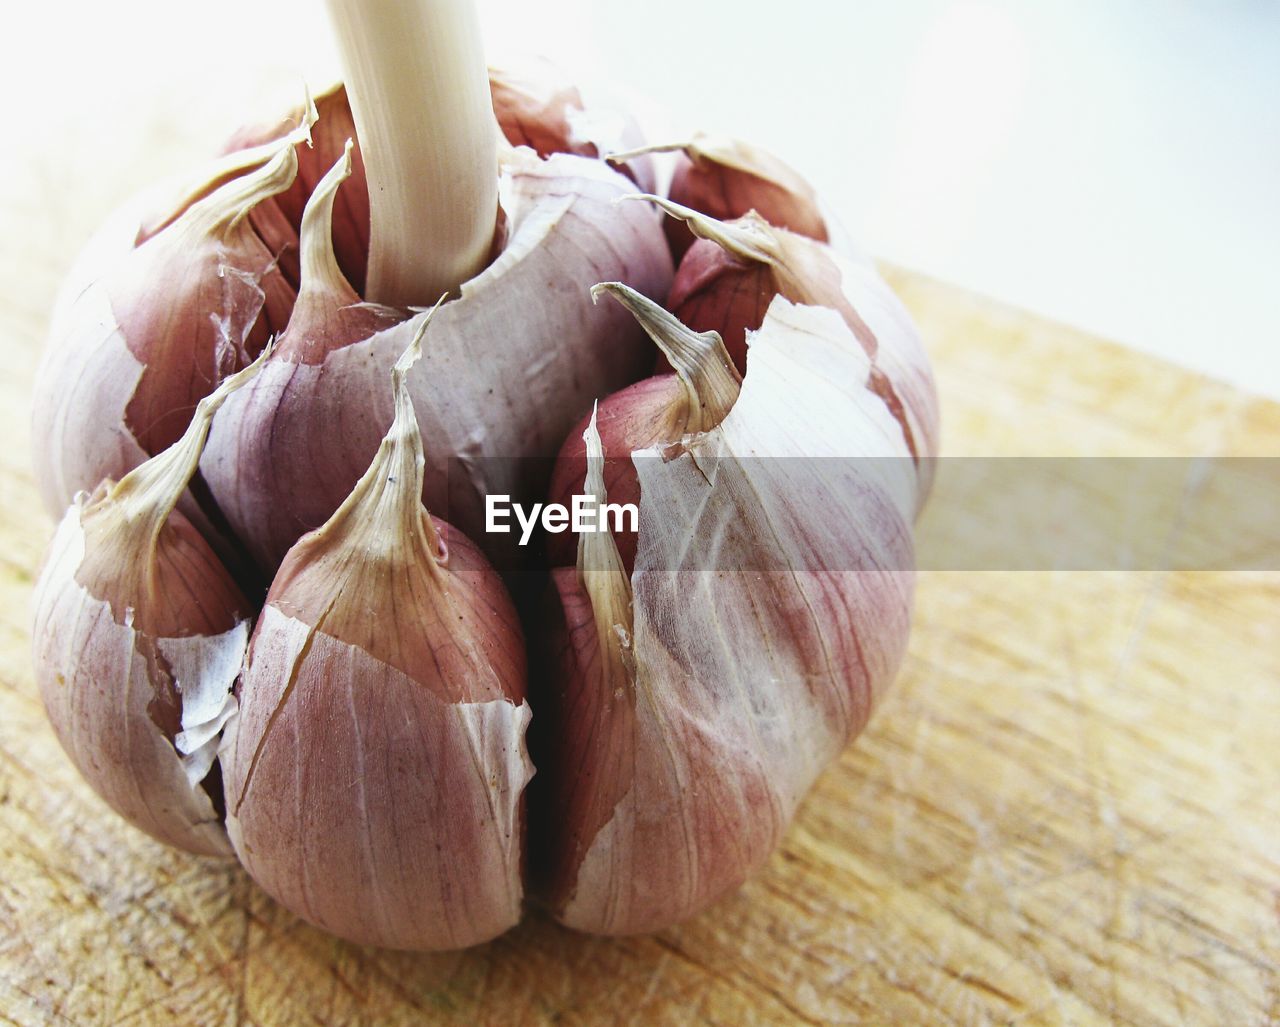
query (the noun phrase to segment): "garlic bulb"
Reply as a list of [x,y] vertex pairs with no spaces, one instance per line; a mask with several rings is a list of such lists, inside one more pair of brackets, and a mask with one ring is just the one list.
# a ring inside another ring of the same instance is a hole
[[[460,948],[490,939],[519,921],[526,887],[572,928],[612,935],[663,928],[701,912],[768,859],[812,780],[863,727],[903,656],[913,592],[911,524],[929,488],[939,420],[932,376],[912,323],[868,262],[850,259],[814,191],[786,165],[749,145],[701,136],[678,149],[671,198],[652,196],[655,165],[630,119],[591,101],[544,62],[487,67],[474,0],[327,0],[345,79],[276,124],[245,130],[195,177],[140,195],[93,240],[64,290],[34,405],[37,476],[51,511],[112,477],[65,515],[38,588],[34,637],[38,683],[60,741],[99,794],[144,831],[194,852],[234,854],[263,889],[296,915],[354,942],[420,950]],[[610,526],[575,523],[580,498],[626,511]],[[546,547],[528,547],[542,499]],[[522,530],[493,519],[504,502]]]
[[[603,283],[592,290],[593,297],[607,291],[628,310],[665,355],[677,372],[648,378],[611,395],[591,413],[590,426],[602,449],[601,485],[614,503],[637,503],[640,497],[639,482],[630,458],[632,451],[679,442],[685,435],[708,431],[722,421],[738,397],[741,379],[716,333],[693,333],[666,310],[620,283]],[[588,425],[585,420],[569,435],[557,461],[549,492],[552,501],[568,507],[583,482],[587,464]],[[578,539],[572,532],[550,535],[549,554],[551,566],[569,566],[577,561]],[[629,575],[635,563],[636,533],[618,530],[613,537],[625,570]]]
[[106,480],[92,496],[79,495],[60,523],[35,591],[33,632],[37,684],[60,742],[87,781],[125,819],[163,842],[201,854],[230,855],[219,809],[222,782],[215,764],[221,731],[237,708],[231,693],[247,644],[250,605],[208,544],[176,506],[194,470],[216,407],[257,372],[260,362],[226,379],[216,392],[200,401],[185,435],[171,447],[140,465],[117,483]]
[[667,304],[675,315],[696,331],[715,331],[721,335],[734,362],[742,370],[749,364],[748,335],[759,327],[774,297],[780,295],[796,303],[823,306],[838,311],[872,362],[871,384],[901,425],[911,454],[918,461],[922,480],[921,501],[928,495],[939,438],[937,394],[923,345],[907,312],[873,268],[850,260],[831,247],[772,225],[752,213],[727,224],[659,196],[650,200],[689,227],[698,239],[686,254],[679,267]]
[[532,772],[523,744],[527,720],[524,646],[516,613],[497,574],[466,536],[428,514],[421,504],[424,457],[408,381],[426,323],[395,368],[394,421],[366,473],[333,518],[291,549],[272,586],[251,642],[240,698],[241,712],[226,762],[228,829],[242,863],[268,893],[310,922],[356,942],[414,949],[458,948],[486,940],[517,923],[522,899],[522,791]]
[[103,478],[119,478],[181,437],[197,403],[224,377],[246,366],[265,344],[270,333],[285,327],[295,294],[276,265],[276,256],[259,238],[246,218],[256,205],[290,187],[298,164],[291,137],[261,167],[224,183],[189,206],[175,220],[121,257],[105,244],[94,253],[101,265],[55,317],[50,344],[37,376],[32,430],[37,484],[49,512],[62,512],[78,491],[94,489]]
[[[717,428],[684,438],[677,452],[649,449],[633,456],[641,487],[639,548],[630,580],[606,535],[582,534],[578,566],[552,572],[565,622],[545,706],[551,718],[549,823],[565,826],[554,836],[555,854],[545,874],[551,907],[568,927],[613,934],[652,930],[688,918],[740,884],[773,850],[812,779],[862,727],[895,672],[906,645],[912,591],[910,522],[917,502],[917,485],[900,425],[869,386],[871,362],[838,313],[777,298],[752,341],[752,361],[735,405]],[[604,452],[589,429],[586,492],[599,496]],[[831,458],[841,459],[842,474],[828,474]]]

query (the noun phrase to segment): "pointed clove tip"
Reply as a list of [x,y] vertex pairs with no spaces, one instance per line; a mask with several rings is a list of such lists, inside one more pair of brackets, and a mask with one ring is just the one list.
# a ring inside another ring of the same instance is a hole
[[594,302],[598,302],[600,294],[607,293],[611,296],[644,324],[643,318],[658,319],[674,319],[674,316],[648,297],[622,282],[601,282],[592,287],[591,294]]
[[613,206],[629,201],[639,201],[646,202],[673,216],[680,218],[685,218],[687,214],[692,214],[696,213],[680,206],[665,198],[652,193],[636,192],[615,197],[612,201]]
[[619,290],[627,288],[622,282],[604,282],[593,285],[590,289],[590,294],[594,304],[598,304],[601,295],[606,293],[615,294]]
[[221,406],[229,396],[257,376],[274,351],[278,336],[272,335],[257,357],[242,369],[224,378],[214,391],[199,400],[193,421],[198,420],[203,417],[211,417]]
[[301,127],[305,133],[305,142],[308,147],[314,147],[311,130],[314,125],[319,119],[319,113],[310,87],[305,82],[303,86],[305,99],[303,123]]
[[446,291],[428,311],[415,332],[411,341],[399,358],[393,368],[393,378],[397,383],[401,381],[422,355],[422,343],[428,327],[436,313],[449,297]]
[[605,155],[604,160],[611,164],[620,164],[644,156],[686,150],[692,145],[692,140],[689,141],[646,145],[626,150],[619,150]]
[[318,203],[325,200],[331,200],[339,185],[350,177],[353,169],[352,152],[353,145],[352,140],[347,139],[343,153],[317,184],[307,202],[307,207],[311,207],[313,202]]
[[353,160],[352,155],[354,147],[354,141],[350,136],[345,141],[342,155],[339,159],[338,164],[341,169],[341,180],[344,181],[352,175],[353,167]]

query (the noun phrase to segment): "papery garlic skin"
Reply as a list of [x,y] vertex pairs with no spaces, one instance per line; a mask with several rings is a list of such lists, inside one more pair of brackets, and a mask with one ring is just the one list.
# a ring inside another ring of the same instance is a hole
[[689,250],[677,275],[669,302],[674,312],[694,330],[720,332],[731,354],[745,365],[750,362],[749,335],[758,328],[774,297],[780,295],[794,302],[822,303],[838,311],[850,326],[859,344],[873,355],[872,387],[881,394],[908,434],[909,448],[919,462],[922,480],[921,501],[927,499],[940,440],[938,395],[925,348],[910,314],[874,268],[855,262],[830,248],[789,235],[788,255],[794,260],[794,273],[783,281],[767,266],[742,262],[709,240],[699,240]]
[[506,140],[514,146],[528,146],[544,159],[555,153],[571,153],[592,158],[600,156],[595,141],[575,132],[573,121],[584,111],[581,92],[551,62],[537,58],[506,59],[506,61],[489,67],[490,87],[495,116]]
[[[295,289],[300,283],[298,233],[306,203],[321,179],[343,154],[347,143],[356,139],[354,120],[343,83],[333,83],[315,96],[309,145],[297,146],[298,172],[293,184],[281,193],[257,205],[249,216],[255,228],[273,250],[281,254],[281,269]],[[370,222],[368,189],[363,159],[357,144],[351,151],[352,173],[348,184],[335,199],[332,229],[333,246],[342,271],[358,293],[363,290],[369,246]],[[252,126],[239,130],[228,142],[223,152],[232,153],[265,145],[293,133],[308,120],[308,104],[289,113],[274,126]]]
[[[684,390],[675,374],[663,374],[644,379],[609,396],[592,415],[603,438],[604,459],[603,480],[610,503],[635,504],[640,500],[639,482],[630,458],[632,449],[679,441],[685,430],[684,417],[672,417],[672,410],[681,411]],[[571,508],[573,495],[580,494],[586,461],[586,449],[582,439],[587,423],[585,419],[569,433],[556,462],[548,490],[548,502]],[[578,536],[570,530],[547,538],[548,557],[551,567],[571,566],[576,562]],[[625,531],[616,534],[615,539],[623,564],[629,573],[635,562],[637,532]]]
[[[528,146],[545,159],[555,153],[569,153],[597,159],[617,150],[641,146],[643,139],[641,131],[633,117],[587,91],[587,96],[552,63],[543,58],[512,56],[489,68],[489,77],[495,115],[505,138],[514,146]],[[646,157],[640,156],[618,168],[644,190],[652,190],[654,183],[653,163]]]
[[[521,914],[523,830],[520,797],[533,772],[523,743],[531,712],[527,703],[501,698],[463,702],[444,695],[399,668],[283,612],[270,600],[255,631],[233,745],[223,757],[227,768],[228,828],[243,865],[262,887],[285,907],[324,929],[358,943],[418,950],[456,949],[484,942],[515,925]],[[256,744],[269,730],[271,740],[251,773]]]
[[334,934],[359,943],[418,950],[457,949],[493,938],[518,922],[523,900],[523,790],[533,771],[523,743],[528,720],[524,643],[518,619],[501,579],[470,540],[421,508],[423,453],[406,378],[422,325],[409,351],[396,365],[395,419],[365,475],[332,518],[292,548],[273,583],[250,646],[240,694],[241,711],[224,756],[229,833],[242,864],[264,889],[292,911]]
[[[560,656],[572,670],[559,695],[560,710],[580,713],[556,725],[563,735],[584,731],[609,742],[586,747],[570,736],[557,743],[588,753],[581,774],[605,792],[569,787],[565,818],[598,826],[593,836],[563,854],[577,865],[557,868],[560,890],[551,901],[560,921],[582,930],[618,935],[659,929],[688,918],[742,883],[774,851],[799,801],[820,771],[861,728],[894,675],[905,650],[913,589],[911,531],[919,487],[900,426],[868,385],[871,363],[836,312],[776,300],[753,342],[753,357],[737,404],[718,428],[686,440],[682,455],[639,452],[641,531],[635,574],[614,579],[614,595],[632,590],[632,623],[611,625],[625,651],[583,617],[600,602],[587,602],[569,570],[555,572],[569,628]],[[601,688],[620,659],[631,688]],[[823,471],[823,457],[841,458],[846,473],[832,478]],[[615,798],[621,769],[626,789]]]
[[341,425],[329,425],[330,436],[314,420],[310,390],[326,388],[322,378],[299,373],[302,368],[322,365],[329,354],[399,324],[409,312],[362,302],[340,267],[336,256],[335,217],[355,171],[354,142],[349,139],[336,163],[315,186],[301,217],[298,297],[287,327],[277,341],[262,373],[223,408],[206,451],[205,467],[215,495],[222,499],[221,512],[259,567],[274,572],[291,546],[304,533],[323,524],[338,506],[313,486],[318,468],[299,458],[322,435],[322,441],[342,440]]
[[[646,295],[663,296],[672,272],[659,222],[645,204],[616,202],[633,184],[598,161],[561,154],[544,161],[519,150],[507,172],[502,195],[509,233],[504,251],[434,315],[424,343],[424,355],[410,382],[419,421],[429,439],[425,504],[475,540],[502,566],[520,560],[513,536],[484,533],[484,495],[507,494],[521,502],[541,501],[545,484],[535,458],[553,458],[571,427],[596,398],[639,378],[652,361],[651,348],[631,317],[615,304],[593,304],[587,287],[603,279],[620,279]],[[391,420],[391,400],[383,382],[425,316],[421,315],[330,353],[271,360],[250,394],[237,397],[218,415],[201,468],[215,498],[241,539],[270,567],[293,539],[338,508],[367,466]]]

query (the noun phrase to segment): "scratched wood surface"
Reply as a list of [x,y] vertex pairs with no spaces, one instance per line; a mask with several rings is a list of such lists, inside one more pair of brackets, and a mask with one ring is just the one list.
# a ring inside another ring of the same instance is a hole
[[[0,715],[0,1017],[19,1024],[572,1023],[1280,1023],[1280,577],[1274,574],[924,573],[912,643],[900,680],[867,733],[819,780],[776,858],[740,893],[687,925],[652,936],[610,941],[571,934],[534,913],[511,934],[474,951],[430,957],[361,949],[325,937],[278,908],[232,865],[171,853],[119,822],[76,777],[47,727],[29,669],[27,602],[50,525],[37,505],[26,460],[29,389],[55,286],[90,228],[156,163],[173,168],[201,153],[208,127],[185,105],[158,95],[146,115],[21,142],[0,175]],[[1280,454],[1280,407],[903,271],[890,274],[929,339],[942,387],[947,452],[974,455]],[[125,145],[102,150],[109,129]]]

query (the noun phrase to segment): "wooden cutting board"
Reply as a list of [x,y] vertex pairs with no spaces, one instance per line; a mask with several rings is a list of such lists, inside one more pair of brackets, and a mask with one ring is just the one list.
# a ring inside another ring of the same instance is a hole
[[[0,353],[0,914],[0,1016],[21,1024],[570,1023],[1280,1023],[1280,577],[1275,574],[995,572],[922,574],[911,648],[899,681],[867,732],[818,782],[777,855],[748,887],[689,924],[654,936],[611,940],[574,935],[535,913],[509,935],[471,952],[423,956],[355,948],[307,927],[273,904],[235,866],[170,852],[124,825],[78,780],[46,724],[29,665],[27,601],[50,523],[39,508],[27,463],[28,393],[54,289],[90,228],[145,172],[148,154],[195,156],[206,137],[184,110],[131,127],[134,151],[94,162],[93,133],[38,140],[0,172]],[[941,384],[947,453],[954,455],[1256,455],[1280,453],[1280,407],[908,272],[889,272],[927,337]],[[926,517],[947,517],[966,501],[941,489]]]

